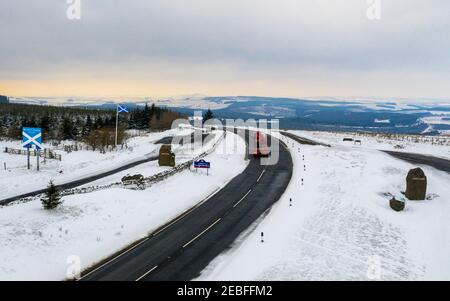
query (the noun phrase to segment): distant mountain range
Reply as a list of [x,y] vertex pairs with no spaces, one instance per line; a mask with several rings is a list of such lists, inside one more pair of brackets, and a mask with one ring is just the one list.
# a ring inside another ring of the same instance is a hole
[[[351,131],[366,131],[396,133],[421,134],[437,135],[450,133],[450,100],[389,99],[361,98],[333,98],[329,97],[301,99],[251,96],[230,96],[212,97],[201,95],[191,95],[168,98],[151,98],[127,99],[121,102],[126,104],[131,108],[149,103],[154,103],[159,106],[166,106],[182,113],[191,115],[196,110],[212,109],[217,118],[266,119],[276,118],[280,120],[280,127],[292,129]],[[11,97],[9,101],[17,103],[28,103],[44,105],[57,105],[106,109],[114,109],[118,100],[113,99],[59,98],[15,98]]]

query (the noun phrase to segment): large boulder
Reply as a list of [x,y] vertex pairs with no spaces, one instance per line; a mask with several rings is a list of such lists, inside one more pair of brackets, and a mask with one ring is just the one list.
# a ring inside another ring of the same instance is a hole
[[159,154],[159,161],[158,159],[159,166],[167,166],[174,167],[175,165],[175,155],[171,150],[171,145],[169,144],[163,144],[160,149]]
[[410,200],[425,200],[426,196],[427,184],[427,179],[424,172],[421,168],[410,169],[406,178],[406,189],[405,196]]
[[394,210],[396,211],[400,211],[404,210],[405,206],[405,202],[401,200],[397,200],[394,196],[390,201],[390,207]]

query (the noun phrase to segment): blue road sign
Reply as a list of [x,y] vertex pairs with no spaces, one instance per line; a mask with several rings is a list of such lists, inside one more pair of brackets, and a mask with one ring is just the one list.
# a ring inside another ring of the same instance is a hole
[[42,133],[41,128],[34,128],[24,127],[22,131],[22,135],[23,137],[22,142],[22,146],[25,148],[30,148],[34,145],[38,150],[42,148]]
[[202,160],[195,161],[194,164],[194,168],[208,168],[209,170],[210,166],[210,162],[206,162],[205,160],[201,159]]

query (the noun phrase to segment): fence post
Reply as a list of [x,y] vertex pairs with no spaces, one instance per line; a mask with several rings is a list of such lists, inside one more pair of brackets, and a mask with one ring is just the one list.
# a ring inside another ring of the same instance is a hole
[[27,168],[29,171],[30,167],[30,149],[28,146],[27,151]]

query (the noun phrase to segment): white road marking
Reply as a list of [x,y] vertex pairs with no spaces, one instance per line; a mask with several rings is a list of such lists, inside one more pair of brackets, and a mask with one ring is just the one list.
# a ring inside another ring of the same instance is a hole
[[217,189],[211,194],[206,198],[185,212],[166,226],[154,233],[149,237],[146,238],[137,244],[121,253],[116,256],[98,267],[91,271],[85,275],[78,279],[78,281],[88,276],[102,268],[111,263],[120,257],[131,251],[140,245],[152,238],[166,229],[177,222],[197,208],[207,201],[217,193],[223,187],[221,187]]
[[170,223],[151,235],[153,237],[157,235],[165,230],[171,226],[176,223],[183,218],[188,214],[192,212],[197,207],[193,207],[195,208],[192,208],[188,211],[184,213],[180,216],[174,220]]
[[177,218],[170,223],[151,235],[153,237],[157,235],[171,226],[179,221],[187,215],[203,204],[215,195],[221,188],[218,188],[211,194],[206,198],[204,200],[197,204],[193,207],[185,212]]
[[138,281],[140,280],[156,269],[158,266],[157,264],[156,266],[155,266],[143,275],[134,281]]
[[232,207],[234,208],[248,196],[252,190],[250,189],[239,201]]
[[185,245],[184,244],[182,248],[185,248],[186,247],[202,235],[207,231],[210,229],[222,219],[220,218],[218,219],[204,230],[199,234],[187,243]]
[[264,169],[261,174],[258,178],[256,182],[259,182],[266,170]]
[[86,277],[100,269],[109,264],[118,258],[134,249],[148,240],[150,239],[148,237],[146,238],[137,244],[123,252],[123,253],[118,254],[118,255],[106,262],[100,266],[91,271],[79,279],[77,280],[80,280]]

